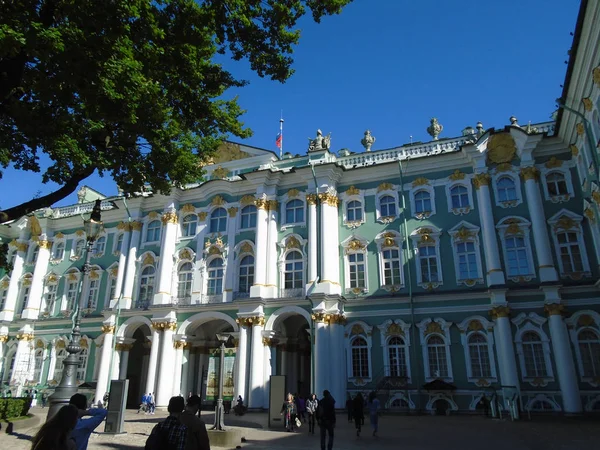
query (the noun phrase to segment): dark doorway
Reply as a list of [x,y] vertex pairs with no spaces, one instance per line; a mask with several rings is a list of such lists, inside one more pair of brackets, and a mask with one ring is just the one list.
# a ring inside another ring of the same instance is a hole
[[141,398],[144,392],[145,388],[147,365],[147,361],[149,354],[149,350],[145,344],[146,340],[146,335],[145,331],[149,332],[146,326],[142,326],[135,331],[133,335],[135,341],[129,351],[129,356],[126,376],[129,381],[129,389],[127,399],[127,408],[138,408],[141,402]]

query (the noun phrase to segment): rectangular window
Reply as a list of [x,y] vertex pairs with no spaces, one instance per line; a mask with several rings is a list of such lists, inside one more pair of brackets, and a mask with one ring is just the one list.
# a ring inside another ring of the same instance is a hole
[[436,378],[441,377],[448,377],[448,367],[446,359],[446,351],[445,346],[441,345],[432,345],[434,346],[429,346],[428,353],[430,377]]
[[575,273],[584,271],[583,262],[579,244],[577,234],[573,232],[558,233],[557,238],[559,246],[561,262],[565,273]]
[[75,307],[76,303],[77,294],[78,286],[78,281],[68,282],[66,295],[67,305],[66,309],[70,311],[73,311]]
[[456,249],[458,257],[459,269],[459,280],[478,279],[478,272],[476,252],[475,244],[472,242],[461,242],[456,244]]
[[384,281],[384,285],[388,286],[393,285],[397,285],[401,284],[401,276],[400,253],[398,249],[383,250],[383,263]]
[[369,378],[368,361],[368,349],[365,347],[352,347],[352,373],[353,377],[358,378]]
[[422,282],[426,283],[429,282],[438,282],[439,280],[436,250],[435,246],[427,245],[423,246],[418,246],[420,263],[421,273]]
[[350,288],[366,288],[365,279],[365,272],[364,253],[356,253],[348,255],[350,276]]
[[45,298],[46,302],[46,311],[49,313],[53,313],[55,304],[57,289],[57,285],[47,285]]
[[508,275],[509,277],[513,276],[528,275],[530,274],[529,264],[527,254],[527,248],[523,237],[514,236],[505,238],[508,270]]
[[89,283],[88,298],[87,296],[86,308],[92,309],[96,308],[98,293],[99,293],[99,287],[100,283],[99,280],[90,280]]
[[22,314],[27,305],[28,300],[30,292],[30,286],[24,286],[23,288],[22,286],[21,303],[20,301],[19,307],[16,312],[18,315]]
[[526,377],[539,377],[543,378],[548,376],[547,372],[543,346],[542,342],[528,342],[523,344],[523,348]]
[[406,364],[405,351],[404,347],[396,346],[389,348],[389,352],[390,374],[391,377],[407,377],[407,369]]
[[8,288],[1,290],[0,293],[0,311],[2,311],[4,309],[7,297],[8,292]]
[[109,296],[109,300],[116,298],[116,292],[117,278],[115,277],[111,277],[110,281]]

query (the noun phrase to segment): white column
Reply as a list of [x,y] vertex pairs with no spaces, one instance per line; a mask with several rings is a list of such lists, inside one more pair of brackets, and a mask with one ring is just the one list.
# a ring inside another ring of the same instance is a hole
[[278,282],[278,269],[277,252],[278,230],[277,221],[279,205],[277,201],[271,201],[268,213],[268,219],[267,254],[267,273],[266,284],[268,288],[267,291],[267,296],[270,298],[275,298],[279,297]]
[[120,370],[121,356],[121,352],[120,347],[122,344],[117,343],[115,346],[115,350],[113,353],[112,371],[111,376],[111,380],[119,380]]
[[316,292],[327,294],[341,294],[341,289],[339,271],[339,245],[338,220],[339,220],[337,207],[338,203],[338,197],[334,194],[324,193],[319,195],[321,210],[321,216],[320,229],[321,237],[320,241],[321,251],[321,278],[319,284],[316,289]]
[[535,247],[535,252],[537,256],[540,278],[541,282],[555,281],[558,280],[558,276],[552,256],[550,243],[542,200],[537,180],[539,174],[535,167],[527,167],[520,170],[524,180],[528,208],[531,221]]
[[264,375],[263,384],[263,403],[262,407],[265,409],[269,409],[269,399],[270,381],[270,377],[272,373],[271,358],[271,353],[269,345],[266,342],[263,346],[263,364],[264,362],[263,371],[263,377]]
[[331,370],[331,375],[330,390],[336,401],[338,409],[346,399],[346,379],[344,375],[346,371],[343,358],[343,349],[344,329],[337,319],[343,316],[332,316],[332,321],[329,326],[330,336],[330,349],[329,358]]
[[550,334],[558,378],[560,388],[563,402],[563,408],[566,413],[576,414],[582,412],[582,405],[575,368],[573,355],[570,344],[567,328],[562,316],[563,312],[563,306],[557,303],[546,304],[545,309],[548,316]]
[[197,356],[194,348],[190,346],[188,353],[188,363],[187,367],[188,371],[187,380],[187,390],[195,394],[200,395],[196,390],[196,385],[195,380],[196,374]]
[[11,247],[16,247],[17,254],[14,259],[12,272],[10,278],[10,283],[8,289],[4,310],[0,312],[0,321],[12,321],[14,316],[17,301],[19,292],[19,283],[20,279],[23,274],[24,261],[27,253],[28,245],[27,241],[20,240],[18,241],[13,241],[8,245]]
[[508,306],[495,306],[490,312],[491,316],[494,320],[494,338],[496,346],[501,383],[504,386],[515,386],[518,388],[520,385],[518,376],[511,324],[509,317],[510,313]]
[[263,375],[264,363],[263,361],[264,353],[262,338],[262,333],[264,325],[264,317],[254,317],[252,324],[251,349],[251,361],[249,387],[248,402],[248,406],[252,408],[261,408],[263,405],[263,389],[264,373]]
[[317,277],[317,259],[318,255],[317,246],[317,219],[316,194],[311,194],[307,195],[308,213],[308,280],[308,284],[312,286]]
[[496,285],[504,285],[505,279],[500,260],[494,219],[490,196],[489,187],[490,178],[488,174],[483,173],[475,175],[473,180],[477,193],[478,208],[482,227],[483,246],[487,270],[487,282],[489,286]]
[[235,276],[236,272],[235,255],[234,249],[235,245],[235,235],[237,230],[238,212],[238,207],[229,207],[228,212],[229,218],[227,232],[227,244],[228,250],[227,255],[225,275],[224,286],[224,291],[223,302],[229,302],[233,301],[233,292],[235,284]]
[[324,321],[323,313],[316,313],[317,318],[315,324],[315,360],[315,392],[320,399],[324,389],[328,389],[330,372],[328,369],[331,367],[329,359],[329,351],[328,332],[326,323]]
[[47,240],[38,241],[39,250],[33,274],[28,301],[22,314],[22,319],[28,319],[35,320],[38,318],[41,306],[44,284],[44,277],[46,274],[50,257],[50,252],[51,242]]
[[160,342],[160,332],[155,328],[153,323],[151,338],[151,346],[148,367],[148,372],[146,380],[146,384],[145,393],[153,393],[156,402],[156,383],[155,383],[157,372],[158,355]]
[[178,218],[176,210],[170,209],[164,213],[161,220],[163,224],[159,267],[157,292],[154,296],[154,304],[156,305],[172,303],[172,282],[174,262],[174,256],[176,248],[176,242],[178,223]]
[[183,359],[183,348],[185,344],[183,341],[175,341],[173,344],[174,347],[175,359],[172,387],[172,396],[176,396],[181,395],[187,398],[187,393],[181,390],[182,379]]
[[111,307],[115,307],[122,290],[127,266],[127,258],[129,251],[129,245],[132,233],[133,225],[128,223],[122,223],[122,228],[124,229],[123,238],[121,245],[119,257],[118,269],[115,290],[115,298],[110,299]]
[[194,268],[194,272],[192,284],[191,304],[197,304],[201,303],[201,299],[203,292],[203,274],[204,242],[207,230],[206,217],[206,213],[204,212],[198,213],[199,219],[196,238],[196,258]]
[[197,362],[198,366],[197,377],[197,383],[196,390],[198,395],[202,396],[203,392],[204,375],[204,371],[207,369],[206,364],[206,355],[203,348],[200,348],[200,353],[197,354]]
[[121,354],[120,361],[119,380],[124,380],[127,378],[128,362],[129,356],[129,352],[131,348],[131,344],[121,344]]
[[110,370],[112,349],[115,327],[114,325],[103,325],[102,330],[104,334],[101,350],[101,354],[99,364],[97,384],[95,395],[95,399],[102,399],[108,390],[109,374]]
[[29,364],[31,356],[32,348],[31,342],[34,338],[33,331],[29,332],[27,331],[20,331],[17,337],[18,342],[15,357],[15,362],[12,373],[10,375],[11,381],[19,384],[16,396],[20,396],[22,387],[27,379],[27,377],[29,370]]
[[[56,347],[54,343],[51,345],[50,354],[50,359],[48,371],[47,380],[50,381],[55,379],[54,375],[56,363]],[[61,380],[56,380],[57,382]],[[9,361],[8,364],[10,363]]]
[[247,358],[247,333],[248,331],[246,319],[240,317],[239,322],[239,341],[236,359],[236,373],[237,383],[235,387],[235,398],[241,395],[245,403],[247,404],[246,390],[247,370],[248,363]]
[[[133,290],[135,285],[137,264],[137,255],[140,239],[142,226],[142,222],[135,221],[130,224],[132,229],[126,262],[125,274],[124,277],[123,298],[122,307],[128,309],[132,307]],[[119,271],[122,269],[119,266]]]
[[[0,373],[5,373],[3,372],[4,362],[4,358],[6,355],[4,354],[5,350],[5,344],[8,340],[8,334],[1,334],[0,337]],[[3,380],[0,379],[0,384]]]
[[181,368],[181,391],[184,398],[187,398],[188,393],[190,392],[188,384],[189,376],[190,354],[190,344],[185,342],[183,349],[182,361]]
[[173,370],[175,362],[175,350],[173,346],[173,336],[176,323],[170,322],[165,324],[165,327],[163,333],[160,352],[160,364],[156,386],[156,407],[162,407],[167,406],[173,390],[173,386],[174,382],[173,377]]
[[265,294],[267,279],[267,262],[268,228],[269,220],[268,213],[269,201],[260,199],[256,201],[257,209],[257,216],[256,239],[255,246],[256,250],[254,284],[251,288],[250,293],[250,297],[260,297]]

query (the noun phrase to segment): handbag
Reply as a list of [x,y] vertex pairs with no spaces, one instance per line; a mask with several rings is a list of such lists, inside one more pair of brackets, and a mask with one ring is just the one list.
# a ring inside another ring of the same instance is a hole
[[296,427],[300,428],[301,426],[301,420],[300,422],[299,418],[296,417],[295,420]]

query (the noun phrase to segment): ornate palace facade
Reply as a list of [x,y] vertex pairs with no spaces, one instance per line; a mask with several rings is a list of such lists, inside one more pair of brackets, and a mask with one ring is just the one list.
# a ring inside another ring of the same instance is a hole
[[[367,131],[361,142],[366,152],[331,151],[331,140],[319,132],[304,155],[279,157],[268,151],[235,144],[227,145],[207,169],[207,181],[164,196],[147,192],[129,198],[107,197],[85,188],[77,205],[44,210],[0,227],[0,238],[9,241],[11,272],[0,272],[0,350],[4,388],[18,393],[28,386],[51,390],[60,378],[75,307],[82,297],[84,310],[78,378],[84,389],[101,399],[113,379],[130,379],[130,405],[137,405],[143,392],[155,392],[158,406],[165,406],[172,395],[205,391],[209,352],[217,346],[215,333],[230,332],[236,351],[234,390],[253,408],[267,408],[269,375],[287,375],[287,389],[301,393],[330,389],[341,408],[348,394],[377,390],[387,408],[427,411],[438,409],[474,411],[481,398],[497,396],[504,407],[514,398],[525,410],[575,413],[600,409],[600,293],[598,283],[600,252],[598,160],[600,88],[598,3],[583,1],[557,121],[523,126],[513,117],[505,128],[467,127],[458,138],[444,138],[436,119],[427,130],[434,140],[380,151],[373,148],[375,139]],[[94,244],[91,271],[82,274],[86,243],[80,213],[89,213],[96,198],[101,198],[104,233]]]

